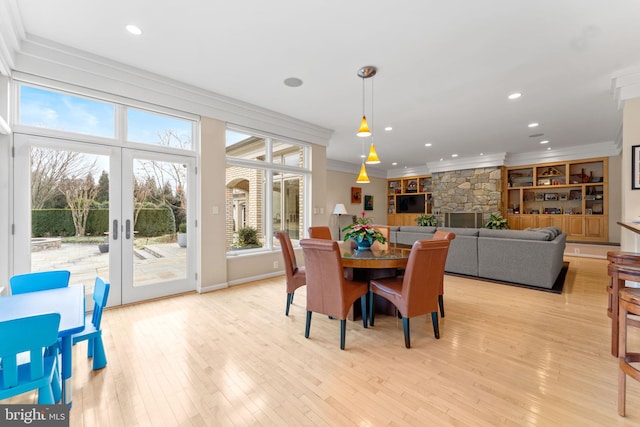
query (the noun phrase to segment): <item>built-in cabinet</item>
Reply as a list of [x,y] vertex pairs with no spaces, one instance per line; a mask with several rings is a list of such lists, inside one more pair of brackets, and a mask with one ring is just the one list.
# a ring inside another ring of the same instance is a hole
[[432,210],[432,180],[431,176],[418,176],[405,178],[389,179],[387,182],[387,223],[390,225],[416,225],[415,219],[421,214],[431,214]]
[[608,158],[593,159],[512,167],[506,169],[507,178],[506,187],[503,192],[503,200],[507,210],[507,218],[510,229],[522,229],[533,227],[556,226],[566,232],[570,241],[608,241],[608,196],[607,192]]

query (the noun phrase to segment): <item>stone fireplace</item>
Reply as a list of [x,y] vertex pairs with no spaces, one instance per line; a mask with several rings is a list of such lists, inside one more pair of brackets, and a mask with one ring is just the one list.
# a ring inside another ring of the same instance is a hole
[[484,167],[486,168],[469,169],[434,173],[432,177],[433,211],[438,218],[440,224],[444,224],[447,217],[451,222],[451,215],[444,215],[450,213],[481,213],[485,222],[491,214],[502,212],[502,183],[503,175],[500,167]]

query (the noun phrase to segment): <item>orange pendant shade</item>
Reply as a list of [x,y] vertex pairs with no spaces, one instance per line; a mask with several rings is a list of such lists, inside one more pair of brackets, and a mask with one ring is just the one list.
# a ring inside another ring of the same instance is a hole
[[367,137],[371,135],[371,133],[367,123],[366,117],[363,115],[361,123],[357,136],[362,137]]
[[358,183],[370,183],[370,181],[367,174],[364,162],[361,167],[360,173],[356,181]]
[[375,147],[373,143],[371,143],[370,147],[370,151],[367,159],[365,163],[368,164],[377,164],[381,163],[381,162],[377,154]]

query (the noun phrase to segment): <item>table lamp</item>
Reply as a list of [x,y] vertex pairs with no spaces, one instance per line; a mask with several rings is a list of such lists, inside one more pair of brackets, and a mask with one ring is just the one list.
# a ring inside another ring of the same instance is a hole
[[334,215],[338,215],[338,233],[339,239],[337,240],[341,240],[340,217],[340,216],[348,214],[346,208],[344,204],[339,203],[335,205],[335,206],[332,213]]

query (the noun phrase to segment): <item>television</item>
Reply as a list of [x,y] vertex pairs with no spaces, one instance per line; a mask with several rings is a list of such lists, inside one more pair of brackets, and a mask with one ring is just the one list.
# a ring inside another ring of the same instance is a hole
[[412,195],[402,195],[396,196],[397,200],[397,213],[425,213],[425,194],[414,194]]

